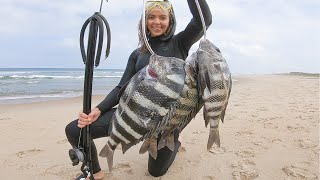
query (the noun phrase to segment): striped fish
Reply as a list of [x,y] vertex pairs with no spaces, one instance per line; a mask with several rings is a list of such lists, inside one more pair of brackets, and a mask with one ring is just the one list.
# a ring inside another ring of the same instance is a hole
[[131,80],[127,84],[120,99],[119,104],[112,118],[112,129],[106,145],[102,149],[99,155],[107,158],[109,169],[111,171],[113,164],[113,153],[119,143],[121,142],[123,154],[132,146],[147,138],[151,137],[159,131],[171,118],[172,114],[168,113],[172,111],[175,107],[176,102],[183,88],[185,78],[184,61],[180,59],[171,57],[164,57],[156,55],[152,55],[147,66],[133,76]]
[[186,74],[185,83],[183,89],[179,98],[177,102],[177,106],[175,110],[174,116],[172,118],[169,122],[167,126],[164,127],[161,136],[158,146],[158,150],[166,146],[173,151],[175,147],[173,131],[177,129],[181,132],[190,122],[196,115],[203,105],[202,100],[199,96],[198,91],[196,66],[195,65],[197,61],[197,53],[193,53],[191,56],[186,59],[186,64],[185,68]]
[[219,123],[220,119],[223,122],[228,101],[230,96],[232,83],[230,71],[228,65],[226,61],[222,56],[219,49],[213,44],[207,40],[200,40],[200,46],[197,52],[198,60],[198,71],[199,93],[202,97],[204,104],[203,112],[206,126],[210,123],[210,130],[207,148],[209,151],[214,143],[220,147],[219,127]]

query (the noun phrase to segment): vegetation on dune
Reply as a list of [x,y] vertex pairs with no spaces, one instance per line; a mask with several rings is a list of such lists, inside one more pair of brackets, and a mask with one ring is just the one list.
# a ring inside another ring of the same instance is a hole
[[290,72],[289,75],[293,75],[306,76],[319,77],[320,75],[320,73],[312,73],[298,72]]

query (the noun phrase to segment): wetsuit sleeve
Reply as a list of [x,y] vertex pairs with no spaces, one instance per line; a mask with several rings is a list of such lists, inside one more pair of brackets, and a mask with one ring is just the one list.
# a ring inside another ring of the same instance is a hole
[[137,58],[137,50],[131,54],[127,63],[127,65],[123,75],[119,83],[106,97],[101,103],[96,106],[101,112],[101,113],[105,113],[107,111],[112,108],[119,103],[119,99],[118,95],[120,90],[126,82],[128,82],[131,78],[136,72],[135,70],[135,66]]
[[[201,19],[196,5],[195,0],[187,0],[190,10],[193,16],[193,17],[185,29],[181,32],[176,35],[176,37],[180,47],[181,48],[188,52],[192,45],[200,39],[203,35],[204,34]],[[200,6],[204,17],[205,23],[207,28],[211,25],[212,21],[212,15],[209,7],[206,1],[207,0],[198,0]]]

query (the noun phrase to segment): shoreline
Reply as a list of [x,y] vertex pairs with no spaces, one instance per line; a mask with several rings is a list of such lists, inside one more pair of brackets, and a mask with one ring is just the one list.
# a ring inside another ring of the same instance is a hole
[[[0,104],[0,108],[6,109],[14,107],[21,107],[25,105],[35,106],[39,106],[48,105],[48,103],[58,104],[62,103],[63,104],[71,102],[79,104],[79,106],[82,106],[83,100],[83,96],[79,96],[75,97],[71,97],[55,99],[41,101],[31,102],[27,102],[11,104]],[[94,103],[98,103],[103,100],[106,96],[102,95],[93,95],[92,97],[92,107],[93,107],[98,104],[93,104]]]
[[[81,98],[84,96],[82,95],[73,95],[75,96],[55,97],[50,97],[52,98],[47,97],[41,98],[42,97],[36,98],[27,98],[29,97],[18,99],[11,99],[1,100],[1,97],[0,100],[0,106],[3,105],[10,105],[27,104],[41,102],[58,101],[68,99],[73,100],[71,99],[77,98]],[[249,77],[253,77],[270,76],[297,76],[301,77],[318,78],[320,79],[320,74],[318,73],[311,73],[295,72],[291,72],[289,73],[269,74],[262,74],[246,75],[242,75],[238,74],[233,76],[233,83],[239,83],[240,80],[240,83],[242,79]],[[102,94],[101,92],[97,94],[92,95],[92,97],[98,97],[102,96],[106,97],[106,95],[112,90],[107,91],[106,89],[106,94]],[[83,92],[79,93],[82,94],[82,93]]]

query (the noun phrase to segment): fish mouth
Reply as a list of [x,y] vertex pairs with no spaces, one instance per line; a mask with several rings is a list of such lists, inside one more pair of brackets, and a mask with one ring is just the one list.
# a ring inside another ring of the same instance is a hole
[[156,80],[158,78],[158,74],[156,72],[154,68],[152,68],[149,64],[146,68],[146,73],[147,79],[152,80]]
[[157,78],[158,76],[155,70],[154,68],[153,70],[153,68],[149,66],[148,71],[149,76],[151,76],[153,78]]

